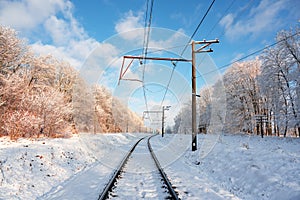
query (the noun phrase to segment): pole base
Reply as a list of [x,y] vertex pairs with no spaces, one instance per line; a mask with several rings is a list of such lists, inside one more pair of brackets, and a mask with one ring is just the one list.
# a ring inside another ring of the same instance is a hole
[[196,151],[197,150],[197,146],[196,142],[192,142],[192,151]]

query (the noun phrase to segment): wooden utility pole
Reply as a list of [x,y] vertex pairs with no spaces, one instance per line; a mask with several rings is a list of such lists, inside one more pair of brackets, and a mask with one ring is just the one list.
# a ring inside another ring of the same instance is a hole
[[255,115],[256,120],[257,128],[257,134],[259,134],[259,130],[258,129],[260,129],[260,134],[263,139],[264,134],[263,125],[263,123],[268,123],[268,119],[266,115]]
[[[206,40],[200,41],[192,41],[191,45],[192,47],[192,151],[198,150],[197,149],[197,135],[196,116],[196,97],[198,97],[201,95],[197,95],[196,90],[197,86],[196,81],[196,53],[213,52],[213,50],[211,49],[206,50],[204,49],[213,43],[219,43],[219,40],[215,39],[217,40],[213,40],[207,41]],[[203,44],[203,46],[196,50],[195,44]]]
[[195,45],[195,41],[192,41],[192,151],[198,150],[197,149],[197,136],[196,119],[196,83],[196,66]]
[[98,124],[97,120],[98,116],[97,118],[97,108],[95,104],[94,109],[94,134],[98,133],[97,132],[96,128],[97,126],[97,122]]
[[164,135],[164,107],[163,105],[162,112],[162,131],[161,129],[162,133],[162,138]]

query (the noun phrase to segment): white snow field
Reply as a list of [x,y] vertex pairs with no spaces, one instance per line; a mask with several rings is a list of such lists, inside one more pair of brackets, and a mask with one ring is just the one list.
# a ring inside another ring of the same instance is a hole
[[[181,199],[284,199],[300,200],[300,138],[291,138],[265,137],[238,135],[198,135],[198,151],[191,152],[191,135],[178,134],[173,136],[168,134],[163,137],[155,136],[150,140],[151,144],[169,179],[178,192]],[[146,134],[80,134],[68,139],[41,139],[37,140],[19,139],[16,143],[5,137],[0,138],[0,199],[97,199],[116,167],[134,143]],[[132,181],[122,181],[126,184],[131,183],[132,191],[128,192],[118,189],[118,199],[128,199],[128,194],[132,193],[132,199],[139,199],[144,197],[148,199],[159,199],[164,194],[155,194],[156,188],[150,188],[144,184],[148,181],[146,177],[152,172],[149,168],[141,166],[143,160],[136,165],[132,163],[127,164],[133,179],[139,187],[132,185]],[[135,157],[141,159],[145,158],[145,164],[149,163],[145,153],[145,148],[136,148]],[[145,170],[145,177],[141,170],[137,171],[136,167]]]

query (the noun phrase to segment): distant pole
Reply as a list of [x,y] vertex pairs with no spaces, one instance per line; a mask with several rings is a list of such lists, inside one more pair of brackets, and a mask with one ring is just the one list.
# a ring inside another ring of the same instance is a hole
[[95,104],[94,109],[94,134],[96,134],[97,130],[96,131],[97,121],[97,109]]
[[162,137],[164,137],[164,112],[165,108],[163,105],[162,110]]
[[263,138],[264,133],[263,132],[263,116],[260,116],[260,127],[261,137]]
[[192,41],[192,151],[198,150],[197,149],[197,140],[196,123],[196,67],[195,50],[195,43],[196,42]]
[[255,116],[257,128],[257,135],[259,135],[259,131],[260,132],[262,139],[264,135],[263,124],[264,123],[268,123],[268,119],[266,115],[257,115]]
[[164,137],[164,118],[165,120],[164,111],[166,110],[170,110],[168,109],[172,106],[163,106],[162,109],[162,137]]

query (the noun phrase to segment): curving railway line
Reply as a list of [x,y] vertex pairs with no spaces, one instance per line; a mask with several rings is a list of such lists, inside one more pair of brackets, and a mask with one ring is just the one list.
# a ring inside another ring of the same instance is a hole
[[154,135],[147,138],[146,137],[142,138],[136,142],[123,159],[120,164],[114,172],[113,175],[99,196],[98,200],[109,199],[121,199],[125,198],[134,199],[146,198],[165,199],[179,199],[177,194],[163,169],[155,155],[150,143],[150,140]]

